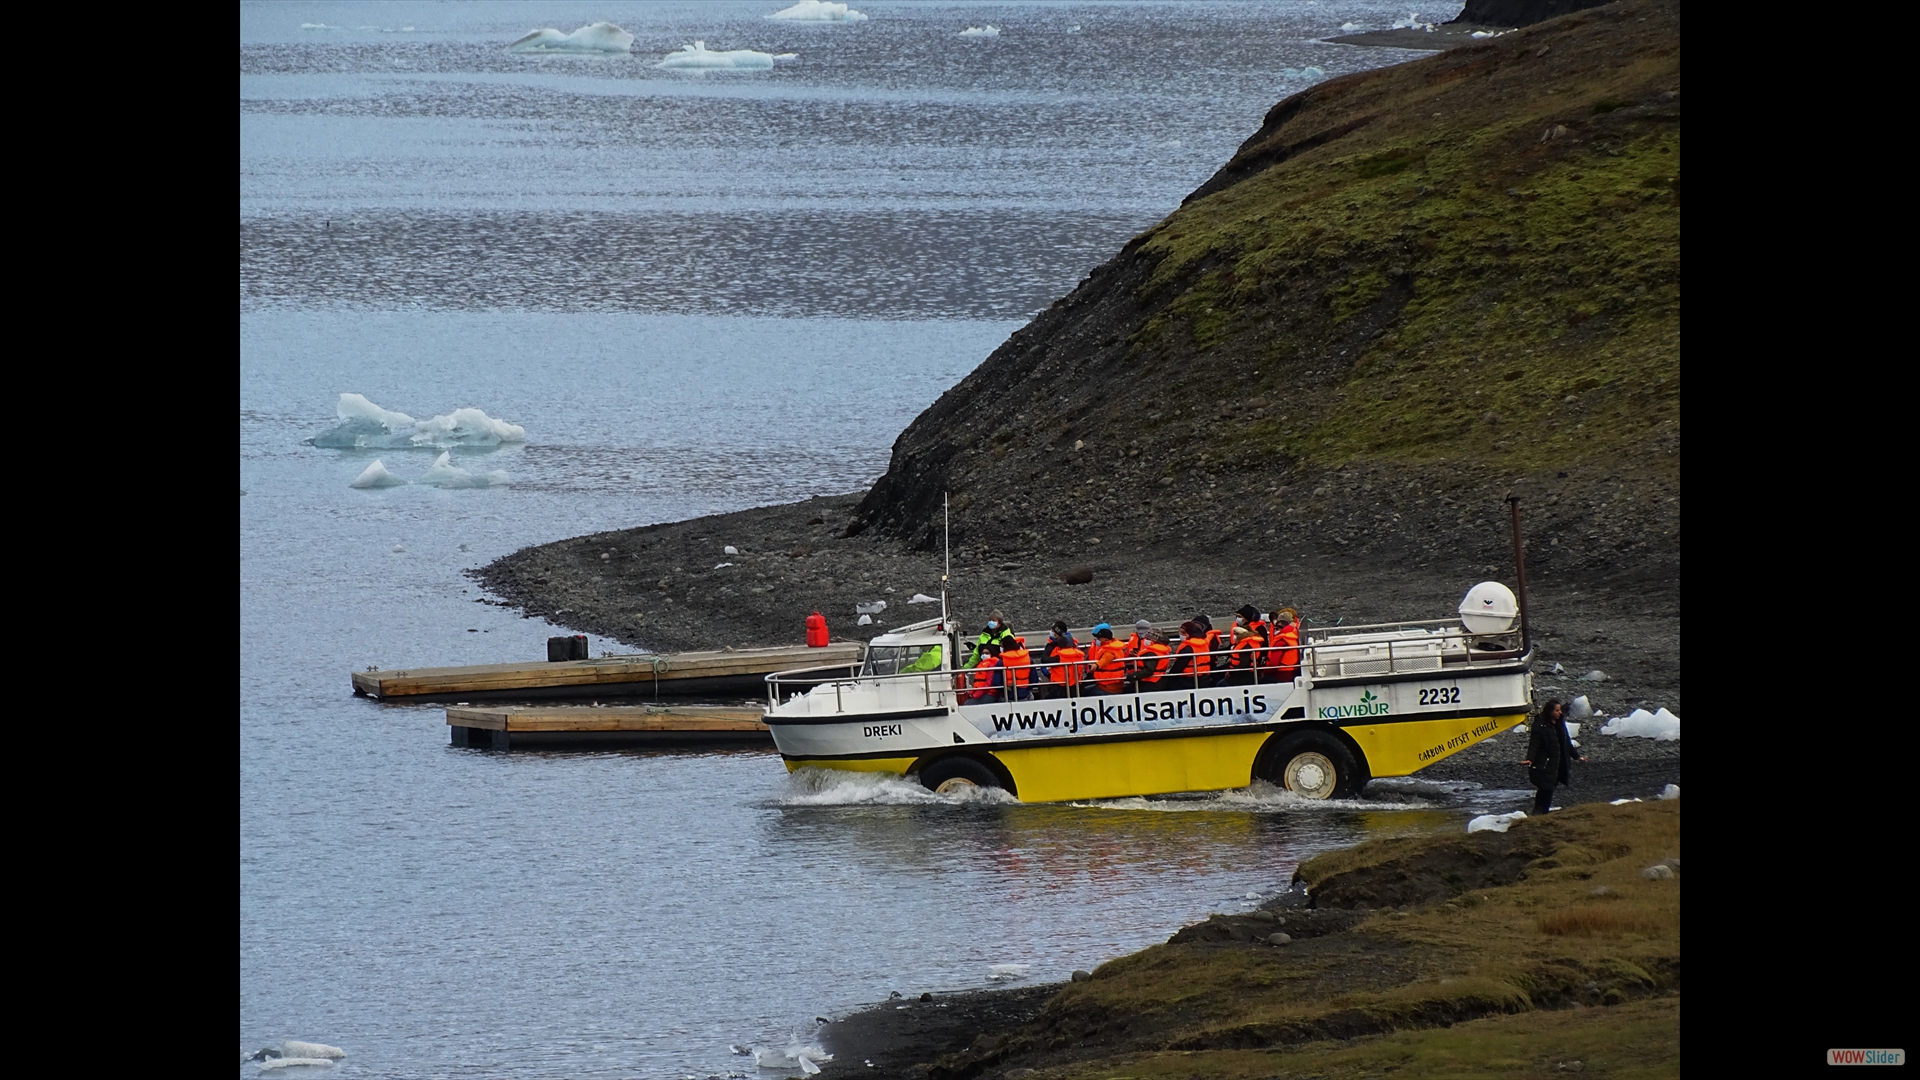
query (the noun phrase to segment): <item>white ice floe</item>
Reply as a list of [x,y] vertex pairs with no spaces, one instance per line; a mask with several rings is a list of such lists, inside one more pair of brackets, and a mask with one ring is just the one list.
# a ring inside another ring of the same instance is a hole
[[1644,800],[1637,798],[1623,798],[1612,800],[1609,804],[1615,806],[1641,802]]
[[394,475],[386,468],[381,460],[375,459],[349,486],[356,489],[375,489],[407,485],[408,481]]
[[346,29],[343,27],[320,23],[302,23],[299,28],[304,31],[340,31]]
[[343,393],[335,409],[339,424],[307,441],[316,447],[341,449],[444,448],[455,446],[493,446],[527,441],[524,427],[491,417],[478,408],[463,408],[425,420],[416,420],[408,414],[383,408],[357,393]]
[[579,27],[573,32],[564,34],[553,28],[535,30],[516,40],[507,47],[509,52],[526,53],[606,54],[630,52],[635,36],[611,22],[599,22]]
[[769,53],[747,50],[716,51],[707,49],[703,40],[698,40],[665,57],[655,66],[673,70],[762,70],[772,68],[775,57]]
[[1676,740],[1680,738],[1680,718],[1663,707],[1650,714],[1644,709],[1636,709],[1626,717],[1611,719],[1601,730],[1602,735],[1645,737],[1661,741]]
[[860,614],[856,624],[858,626],[864,626],[872,624],[873,620],[870,614]]
[[728,545],[723,548],[723,555],[734,556],[740,554],[736,546]]
[[1345,33],[1351,33],[1365,30],[1367,26],[1353,22],[1346,22],[1341,25],[1340,30]]
[[1418,29],[1428,32],[1434,31],[1434,24],[1430,22],[1422,22],[1419,18],[1417,12],[1410,12],[1406,19],[1396,19],[1392,25],[1392,29]]
[[766,16],[770,19],[805,22],[821,22],[834,23],[867,21],[869,17],[860,11],[850,8],[848,4],[821,0],[799,0],[798,3]]
[[1031,971],[1031,965],[1019,963],[990,964],[988,977],[989,981],[1008,981],[1025,977]]
[[1473,39],[1488,39],[1497,37],[1512,31],[1501,30],[1502,31],[1474,31],[1469,35]]
[[938,598],[921,593],[916,592],[907,602],[911,604],[933,603],[938,602]]
[[452,465],[449,451],[441,454],[429,469],[416,483],[423,485],[454,489],[479,488],[504,485],[510,482],[507,474],[501,470],[495,470],[480,474]]
[[1656,798],[1660,800],[1668,800],[1680,798],[1680,789],[1678,785],[1674,784],[1668,784]]
[[856,613],[862,615],[874,615],[883,612],[888,605],[886,600],[876,600],[876,601],[856,603]]
[[999,28],[990,25],[979,27],[970,26],[960,32],[959,36],[974,38],[997,38],[1001,32]]
[[333,1059],[325,1058],[290,1057],[279,1057],[262,1060],[257,1063],[257,1068],[262,1071],[296,1067],[331,1068],[335,1063]]
[[1497,815],[1482,815],[1469,820],[1467,827],[1467,833],[1485,831],[1506,832],[1513,823],[1525,819],[1529,816],[1523,811],[1515,811],[1507,814]]

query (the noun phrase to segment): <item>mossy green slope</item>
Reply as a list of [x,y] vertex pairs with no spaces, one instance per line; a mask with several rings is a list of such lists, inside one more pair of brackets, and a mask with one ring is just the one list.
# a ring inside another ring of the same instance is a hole
[[1189,553],[1228,506],[1238,522],[1258,512],[1299,546],[1493,561],[1499,533],[1461,533],[1462,506],[1497,508],[1505,490],[1523,490],[1562,544],[1543,568],[1677,581],[1680,381],[1680,65],[1678,3],[1626,0],[1423,59],[1329,81],[1282,102],[1215,177],[987,359],[901,434],[888,472],[862,502],[861,519],[924,546],[936,542],[942,493],[955,495],[955,543],[1049,551],[1101,534],[1134,548],[1167,539]]

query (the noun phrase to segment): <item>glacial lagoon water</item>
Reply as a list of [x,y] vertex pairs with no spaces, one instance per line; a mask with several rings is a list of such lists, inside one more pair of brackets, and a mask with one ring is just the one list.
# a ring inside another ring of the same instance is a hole
[[[888,996],[1051,980],[1152,943],[1213,910],[1239,910],[1285,883],[1301,858],[1381,832],[1448,827],[1511,802],[1509,794],[1415,784],[1362,803],[1308,806],[1271,791],[1072,807],[954,801],[899,783],[788,775],[771,751],[504,753],[450,748],[440,709],[375,704],[347,693],[353,668],[535,657],[556,627],[490,604],[462,572],[529,543],[862,487],[882,471],[897,432],[1016,328],[1206,178],[1311,65],[1335,76],[1406,55],[1317,43],[1345,22],[1386,25],[1406,12],[1382,3],[1007,4],[857,3],[867,22],[808,26],[767,19],[767,4],[271,4],[241,6],[240,538],[240,1045],[243,1053],[293,1037],[345,1047],[344,1076],[781,1076],[730,1047],[780,1051],[813,1038],[814,1021]],[[314,446],[346,393],[423,421],[467,407],[525,430],[524,441],[344,450]],[[635,36],[632,53],[584,57],[510,55],[504,46],[532,30],[608,20]],[[690,42],[794,56],[757,71],[682,73],[653,66]],[[426,484],[443,452],[447,468],[500,483]],[[350,487],[378,459],[397,486]]]

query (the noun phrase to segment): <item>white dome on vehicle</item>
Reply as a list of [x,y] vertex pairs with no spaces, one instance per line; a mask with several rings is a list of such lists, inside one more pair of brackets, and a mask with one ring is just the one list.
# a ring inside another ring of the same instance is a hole
[[1458,610],[1463,624],[1470,634],[1500,634],[1510,630],[1518,613],[1518,605],[1514,593],[1502,583],[1490,581],[1477,584],[1467,593]]

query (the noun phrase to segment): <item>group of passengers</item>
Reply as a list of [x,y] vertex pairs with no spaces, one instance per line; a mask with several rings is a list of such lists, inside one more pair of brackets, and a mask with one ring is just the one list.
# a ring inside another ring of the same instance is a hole
[[1102,621],[1091,629],[1091,640],[1084,648],[1063,621],[1056,621],[1038,654],[1029,650],[1026,638],[1013,633],[1000,611],[992,612],[982,633],[972,642],[965,673],[955,678],[968,703],[1014,701],[1263,683],[1290,683],[1299,675],[1300,647],[1297,612],[1286,607],[1267,616],[1250,604],[1241,606],[1229,631],[1215,630],[1209,617],[1202,613],[1180,624],[1178,643],[1142,618],[1125,641],[1117,640],[1111,625]]

